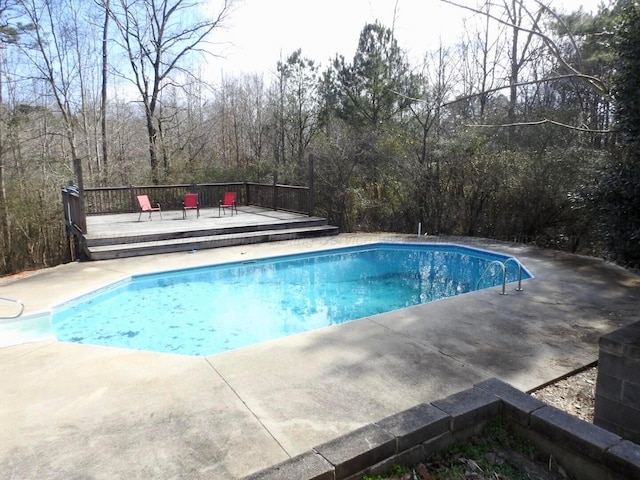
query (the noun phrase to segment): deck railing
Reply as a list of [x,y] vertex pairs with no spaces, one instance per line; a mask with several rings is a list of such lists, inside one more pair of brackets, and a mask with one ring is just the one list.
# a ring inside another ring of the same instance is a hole
[[80,194],[76,186],[67,186],[62,189],[62,192],[65,224],[68,231],[74,230],[81,233],[86,233],[86,218],[82,207]]
[[159,202],[163,210],[181,210],[185,192],[199,193],[200,208],[217,207],[225,192],[230,191],[237,192],[237,205],[252,205],[307,214],[312,214],[312,207],[309,203],[310,197],[308,187],[299,186],[264,184],[248,182],[232,182],[228,183],[183,184],[175,185],[106,187],[84,188],[84,201],[86,213],[90,215],[125,213],[136,213],[139,209],[136,197],[143,194],[147,194],[153,205]]
[[253,205],[276,210],[285,210],[312,216],[314,207],[312,191],[309,187],[274,184],[262,184],[250,182],[187,184],[173,185],[84,188],[83,195],[77,187],[71,185],[63,188],[62,193],[65,223],[69,240],[72,259],[77,258],[81,254],[84,235],[88,233],[86,215],[133,213],[140,211],[136,196],[146,194],[154,205],[159,203],[163,211],[182,210],[184,195],[188,193],[198,193],[200,208],[212,208],[217,207],[225,192],[231,191],[236,192],[237,205]]

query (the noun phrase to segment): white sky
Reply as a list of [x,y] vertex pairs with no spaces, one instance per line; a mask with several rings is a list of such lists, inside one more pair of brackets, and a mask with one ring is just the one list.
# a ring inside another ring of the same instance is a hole
[[[436,0],[242,0],[226,23],[227,27],[214,33],[214,42],[229,42],[224,49],[224,58],[210,60],[211,74],[219,77],[221,73],[232,76],[242,73],[269,73],[274,71],[278,60],[301,48],[303,55],[325,65],[339,53],[350,61],[355,53],[360,33],[365,24],[377,20],[385,26],[392,28],[396,4],[395,35],[400,46],[414,58],[420,58],[427,52],[436,48],[441,40],[443,44],[451,44],[460,37],[463,17],[471,13]],[[575,11],[582,5],[584,10],[595,12],[601,0],[553,0],[552,5],[558,11]],[[461,3],[476,5],[476,0],[457,0]]]

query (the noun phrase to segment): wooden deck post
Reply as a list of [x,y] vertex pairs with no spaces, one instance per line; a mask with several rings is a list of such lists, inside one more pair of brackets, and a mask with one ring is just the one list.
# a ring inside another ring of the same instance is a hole
[[75,216],[74,222],[84,235],[87,231],[85,201],[83,174],[81,159],[75,159],[74,164],[75,171],[77,178],[77,190],[79,199]]
[[276,210],[278,209],[277,200],[277,170],[275,170],[273,174],[273,209]]
[[129,186],[131,205],[131,213],[135,213],[137,210],[137,204],[135,192],[135,187],[132,185]]
[[314,166],[315,158],[313,154],[309,154],[308,160],[309,166],[308,177],[309,175],[308,182],[309,187],[308,198],[308,214],[310,217],[314,215],[315,202],[314,189]]
[[62,188],[62,194],[64,214],[65,228],[70,250],[70,256],[73,262],[81,255],[81,249],[80,247],[82,235],[87,233],[86,218],[86,214],[83,205],[83,199],[80,193],[79,187],[73,185],[71,181],[68,186]]

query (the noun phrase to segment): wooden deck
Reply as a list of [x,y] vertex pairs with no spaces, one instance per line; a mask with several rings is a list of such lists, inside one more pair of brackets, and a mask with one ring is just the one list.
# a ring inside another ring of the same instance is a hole
[[238,213],[231,215],[230,210],[218,217],[218,207],[212,208],[200,209],[200,217],[196,219],[196,210],[189,210],[185,220],[182,210],[162,211],[162,220],[158,212],[153,212],[150,219],[148,213],[143,213],[139,220],[139,213],[87,216],[87,233],[83,238],[83,251],[88,260],[97,260],[212,248],[227,246],[333,235],[338,233],[338,228],[328,225],[326,219],[278,210],[273,210],[252,206],[238,206]]

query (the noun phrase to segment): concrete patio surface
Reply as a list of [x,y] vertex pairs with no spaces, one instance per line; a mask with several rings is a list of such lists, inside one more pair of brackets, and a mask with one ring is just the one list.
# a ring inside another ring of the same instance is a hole
[[[466,244],[516,256],[536,278],[523,282],[523,293],[508,285],[507,295],[499,295],[500,287],[367,318],[226,353],[202,358],[63,343],[49,339],[0,348],[0,474],[1,478],[84,479],[147,479],[152,478],[236,479],[275,464],[350,431],[423,402],[435,401],[494,376],[526,392],[597,360],[599,336],[640,319],[640,277],[598,259],[485,240],[432,238],[428,241]],[[25,278],[0,282],[0,297],[19,298],[26,304],[26,317],[133,274],[308,251],[379,241],[415,241],[415,235],[343,235],[332,237],[64,265],[39,271]]]

